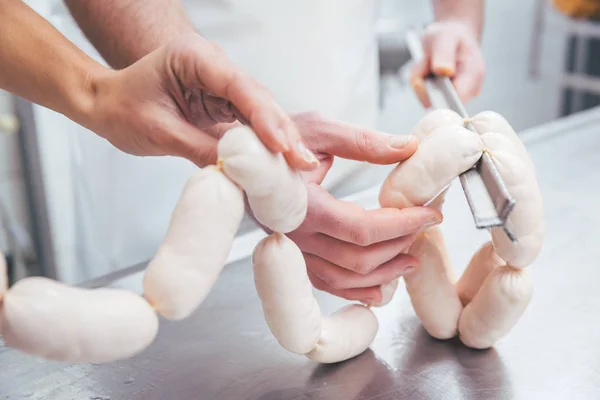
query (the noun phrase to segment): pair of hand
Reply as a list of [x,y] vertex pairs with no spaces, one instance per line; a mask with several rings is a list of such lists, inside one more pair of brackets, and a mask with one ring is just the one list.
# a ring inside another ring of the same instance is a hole
[[[97,95],[95,109],[97,118],[89,123],[89,127],[124,152],[141,156],[173,155],[183,157],[202,167],[216,162],[217,141],[223,133],[239,120],[249,123],[270,150],[283,153],[291,166],[304,171],[309,193],[309,207],[306,219],[300,228],[289,235],[304,252],[311,281],[315,287],[347,299],[373,303],[382,300],[379,285],[389,282],[418,268],[419,261],[404,253],[412,242],[416,233],[441,222],[442,216],[438,211],[424,207],[368,210],[336,199],[320,186],[332,163],[334,156],[377,164],[394,164],[407,159],[417,150],[418,142],[410,136],[392,135],[364,129],[337,121],[328,120],[312,113],[289,116],[280,108],[267,90],[252,78],[235,67],[220,48],[197,35],[183,37],[143,58],[124,70],[104,72],[99,76],[90,77]],[[444,36],[453,30],[435,25],[423,38],[427,55],[425,63],[416,67],[413,82],[418,89],[418,78],[433,68],[436,73],[441,66],[447,66],[446,73],[456,72],[455,83],[464,99],[478,91],[479,74],[474,75],[470,64],[479,54],[466,33],[457,30],[453,36]]]

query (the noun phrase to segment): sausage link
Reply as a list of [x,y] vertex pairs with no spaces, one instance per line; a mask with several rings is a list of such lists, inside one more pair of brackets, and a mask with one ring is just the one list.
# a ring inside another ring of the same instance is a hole
[[255,284],[262,306],[266,321],[271,331],[282,347],[291,352],[302,355],[310,352],[321,335],[321,310],[313,294],[311,283],[307,274],[305,261],[300,250],[295,243],[281,233],[274,233],[261,241],[256,247],[252,256]]
[[202,302],[214,284],[225,263],[233,241],[244,213],[244,203],[242,191],[215,167],[209,166],[195,173],[188,181],[172,215],[166,238],[148,267],[143,280],[144,295],[160,314],[170,320],[180,320],[189,316]]
[[305,184],[298,172],[289,167],[281,153],[274,154],[269,151],[249,127],[237,127],[228,131],[220,140],[218,146],[218,154],[225,173],[247,193],[249,205],[256,219],[263,225],[275,232],[288,233],[298,228],[305,218],[307,210],[307,192]]
[[115,289],[99,289],[89,290],[71,287],[43,277],[32,277],[18,281],[6,294],[3,301],[3,336],[7,345],[33,355],[52,360],[75,363],[106,363],[131,357],[149,346],[156,336],[158,328],[158,318],[149,304],[141,297],[127,291]]
[[537,183],[535,173],[524,158],[519,155],[518,148],[508,135],[492,132],[484,133],[481,137],[497,166],[499,173],[502,177],[509,191],[516,201],[515,206],[507,221],[510,227],[518,239],[518,243],[513,243],[507,236],[502,228],[495,228],[491,230],[493,243],[499,256],[508,264],[516,268],[523,268],[531,264],[537,257],[542,248],[544,232],[544,213],[542,196]]
[[462,305],[455,287],[456,277],[451,265],[445,246],[442,235],[438,228],[432,228],[420,235],[409,249],[409,253],[420,260],[420,267],[411,274],[404,277],[408,293],[415,311],[427,332],[432,336],[439,339],[448,339],[456,336],[459,317],[462,310]]
[[478,349],[483,349],[491,347],[501,338],[507,334],[518,321],[525,311],[533,294],[533,281],[528,271],[507,266],[495,268],[488,276],[480,289],[473,299],[464,309],[459,322],[459,335],[462,342],[467,346]]
[[418,149],[413,156],[398,165],[387,177],[382,187],[379,197],[379,202],[382,207],[395,207],[400,208],[423,205],[437,195],[460,174],[473,166],[481,156],[483,148],[483,143],[477,134],[459,126],[439,127],[422,140]]
[[437,129],[442,127],[463,126],[464,122],[463,118],[460,115],[453,111],[448,109],[438,109],[430,112],[423,118],[419,121],[413,130],[412,134],[416,136],[421,140],[424,139]]
[[482,245],[472,257],[468,265],[456,285],[462,304],[465,305],[472,301],[487,277],[495,268],[502,266],[506,264],[496,253],[491,241]]
[[368,308],[357,304],[353,304],[342,308],[330,316],[322,317],[322,334],[313,350],[308,353],[307,357],[315,361],[323,363],[335,363],[347,360],[356,356],[368,349],[375,337],[379,326],[378,321],[374,313]]

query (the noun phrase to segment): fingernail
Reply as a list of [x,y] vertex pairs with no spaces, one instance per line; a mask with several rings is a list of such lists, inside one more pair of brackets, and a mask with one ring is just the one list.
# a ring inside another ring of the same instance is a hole
[[318,160],[315,156],[306,146],[301,140],[297,144],[297,148],[303,159],[309,163],[317,166],[320,164]]
[[453,66],[449,64],[442,64],[436,66],[435,69],[436,74],[444,76],[450,76],[454,75],[455,71]]
[[388,139],[388,145],[393,148],[396,149],[404,149],[407,145],[411,144],[417,140],[416,136],[410,135],[394,135]]
[[416,270],[417,269],[413,266],[409,266],[402,271],[402,275],[405,276],[409,275],[415,272]]
[[279,127],[276,131],[276,138],[278,142],[282,145],[284,151],[286,152],[290,150],[290,149],[287,136],[284,130],[280,128]]
[[421,228],[421,232],[429,229],[440,224],[441,222],[442,221],[433,220],[431,221],[429,221],[423,224]]

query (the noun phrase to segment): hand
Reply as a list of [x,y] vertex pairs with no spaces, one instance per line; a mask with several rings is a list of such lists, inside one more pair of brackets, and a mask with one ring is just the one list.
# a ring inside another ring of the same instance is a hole
[[416,233],[423,229],[440,223],[443,217],[438,211],[424,207],[415,207],[403,209],[388,208],[372,210],[366,210],[355,204],[337,200],[319,185],[332,165],[334,156],[377,164],[394,164],[407,159],[415,152],[418,145],[416,138],[409,136],[393,135],[367,130],[345,123],[324,119],[313,113],[299,114],[293,118],[309,148],[314,151],[321,163],[319,168],[304,174],[308,184],[309,201],[306,219],[298,229],[288,235],[302,250],[306,260],[309,277],[316,288],[347,299],[373,303],[380,302],[382,294],[379,285],[389,282],[419,267],[419,261],[404,253],[413,241]]
[[283,152],[292,167],[307,170],[315,169],[319,161],[307,150],[294,123],[276,103],[269,92],[255,80],[235,67],[217,46],[195,34],[179,38],[168,45],[151,53],[124,70],[102,72],[94,82],[97,98],[92,114],[92,120],[86,125],[122,151],[139,156],[172,155],[186,158],[200,166],[216,163],[217,140],[235,120],[249,121],[253,129],[269,149],[275,152]]
[[458,94],[463,103],[478,95],[481,89],[485,73],[485,66],[476,32],[466,24],[459,22],[449,21],[435,23],[429,26],[422,38],[424,53],[423,60],[414,65],[411,74],[411,83],[419,100],[425,108],[430,108],[431,104],[426,92],[424,84],[424,78],[431,73],[438,75],[451,77]]

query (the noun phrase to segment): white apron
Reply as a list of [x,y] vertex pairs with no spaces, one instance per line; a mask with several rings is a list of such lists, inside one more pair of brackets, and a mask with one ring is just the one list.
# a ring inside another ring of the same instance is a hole
[[[220,44],[234,62],[268,87],[287,112],[318,111],[327,116],[374,129],[377,120],[378,78],[377,50],[374,26],[378,2],[370,0],[306,0],[298,1],[264,0],[185,0],[184,4],[197,28],[203,36]],[[65,254],[57,259],[61,279],[71,283],[87,279],[146,260],[152,257],[165,234],[170,216],[185,182],[195,167],[185,160],[173,158],[138,158],[123,154],[89,132],[73,123],[62,121],[69,138],[68,154],[70,162],[71,207],[55,209],[55,240],[62,240]],[[324,183],[336,195],[344,195],[369,184],[358,177],[365,176],[366,164],[337,160]],[[59,18],[53,21],[62,32],[77,45],[99,60],[98,56],[70,18],[64,15]],[[65,220],[74,221],[62,231],[59,225]],[[39,132],[50,136],[56,132]]]

